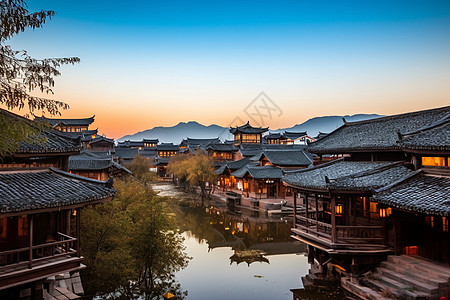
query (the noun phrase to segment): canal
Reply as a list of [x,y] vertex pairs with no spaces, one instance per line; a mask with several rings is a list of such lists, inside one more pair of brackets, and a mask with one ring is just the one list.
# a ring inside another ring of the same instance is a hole
[[236,209],[228,208],[223,201],[211,201],[202,205],[201,201],[191,197],[187,199],[185,194],[178,191],[172,185],[153,185],[154,190],[159,191],[160,195],[173,197],[181,199],[179,212],[180,228],[185,239],[184,244],[188,256],[192,258],[186,268],[177,273],[177,277],[182,289],[188,292],[187,299],[281,299],[293,299],[290,290],[302,287],[301,277],[308,273],[309,267],[305,253],[306,245],[290,238],[290,226],[293,218],[284,216],[274,217],[268,217],[265,212],[242,208]]

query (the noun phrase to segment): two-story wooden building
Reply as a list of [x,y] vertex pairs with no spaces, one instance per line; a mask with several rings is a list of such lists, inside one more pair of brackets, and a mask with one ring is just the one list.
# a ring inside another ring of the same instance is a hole
[[262,134],[268,131],[268,128],[256,127],[251,126],[248,121],[247,124],[240,126],[234,127],[230,127],[230,131],[234,136],[234,145],[237,146],[244,144],[261,144],[262,142]]
[[[437,299],[441,296],[449,296],[446,283],[450,278],[450,270],[432,261],[449,262],[449,247],[450,237],[447,224],[450,211],[449,172],[447,168],[450,145],[449,123],[450,107],[434,109],[385,117],[364,121],[347,123],[311,145],[307,150],[319,156],[334,154],[346,157],[308,169],[288,172],[283,179],[285,185],[295,189],[294,202],[305,207],[303,212],[295,211],[293,234],[295,238],[308,244],[310,262],[318,265],[320,271],[325,272],[328,267],[343,275],[343,286],[356,293],[372,288],[379,295],[389,292],[401,299],[407,297],[416,298]],[[412,271],[427,258],[425,265],[430,271],[420,275]],[[371,269],[373,276],[367,277],[361,275]],[[441,277],[435,272],[440,269],[446,276]],[[417,256],[403,256],[413,254]]]

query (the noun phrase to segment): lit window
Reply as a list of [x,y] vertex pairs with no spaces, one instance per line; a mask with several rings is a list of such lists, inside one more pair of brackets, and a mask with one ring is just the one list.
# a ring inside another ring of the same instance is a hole
[[446,166],[446,158],[444,157],[422,157],[422,165],[425,166]]
[[434,217],[432,216],[426,216],[425,219],[426,224],[430,226],[432,228],[434,228]]
[[442,223],[443,227],[442,228],[444,232],[448,232],[448,218],[446,217],[442,217]]

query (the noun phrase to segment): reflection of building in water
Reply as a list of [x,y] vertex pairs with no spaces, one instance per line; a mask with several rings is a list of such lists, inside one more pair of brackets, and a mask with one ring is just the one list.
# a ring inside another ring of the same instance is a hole
[[249,264],[253,262],[269,262],[266,255],[301,253],[305,252],[305,245],[300,242],[291,241],[290,236],[290,223],[280,219],[266,219],[249,215],[237,214],[233,215],[232,212],[223,212],[216,207],[211,206],[204,209],[209,218],[208,226],[211,234],[207,240],[209,251],[222,247],[228,247],[235,250],[235,254],[230,257],[231,263],[235,262],[238,264],[242,262]]

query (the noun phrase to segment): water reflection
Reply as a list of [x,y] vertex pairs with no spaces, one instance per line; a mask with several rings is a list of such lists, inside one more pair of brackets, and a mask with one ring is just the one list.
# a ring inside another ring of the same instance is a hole
[[185,243],[187,254],[193,258],[188,267],[176,275],[184,290],[188,291],[188,299],[293,299],[290,289],[302,287],[301,276],[307,274],[309,267],[305,253],[305,244],[290,239],[290,228],[291,220],[283,218],[268,218],[264,212],[248,210],[232,210],[227,208],[225,204],[215,202],[204,207],[193,201],[184,201],[179,213],[180,227],[186,239]]

